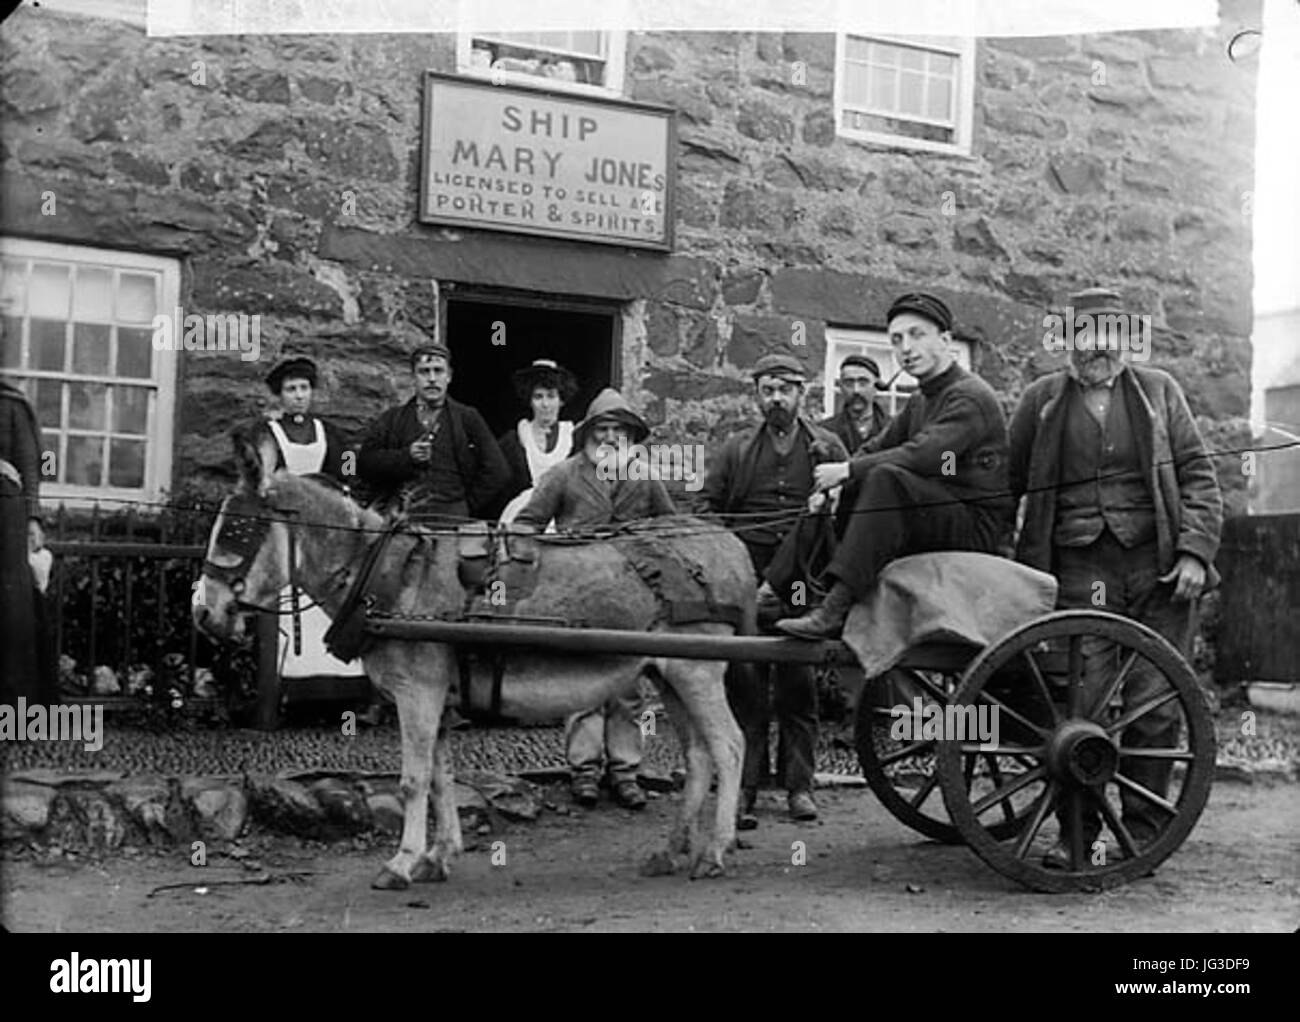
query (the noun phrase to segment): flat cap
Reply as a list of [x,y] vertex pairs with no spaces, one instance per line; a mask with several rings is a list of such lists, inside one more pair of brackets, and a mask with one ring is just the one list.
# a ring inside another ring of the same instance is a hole
[[1092,287],[1070,295],[1068,301],[1075,315],[1127,314],[1121,296],[1114,290],[1102,287]]
[[782,379],[806,382],[807,378],[807,372],[799,361],[791,355],[775,353],[762,356],[754,365],[751,371],[752,378],[756,380],[765,375],[775,376]]
[[886,322],[892,321],[895,316],[906,312],[910,312],[925,317],[937,325],[941,331],[950,331],[952,327],[952,314],[946,304],[936,296],[921,292],[911,292],[896,298],[890,307],[887,315]]
[[872,372],[875,376],[880,377],[881,372],[877,363],[867,355],[854,353],[844,358],[840,364],[840,371],[849,366],[858,366],[866,369]]

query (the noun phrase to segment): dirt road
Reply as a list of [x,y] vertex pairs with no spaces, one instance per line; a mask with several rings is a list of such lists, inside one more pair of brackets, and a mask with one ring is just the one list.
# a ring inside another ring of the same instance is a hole
[[[399,894],[371,891],[368,883],[391,847],[308,846],[283,837],[245,845],[234,859],[213,846],[207,867],[190,866],[188,849],[74,862],[24,853],[5,862],[3,889],[5,923],[11,930],[270,931],[681,931],[687,930],[858,931],[1292,931],[1300,922],[1300,796],[1295,785],[1218,785],[1196,831],[1156,876],[1101,895],[1045,895],[1029,892],[993,872],[966,849],[928,843],[892,819],[864,789],[821,791],[822,821],[809,826],[786,821],[777,795],[764,793],[761,829],[744,837],[753,846],[734,853],[726,879],[692,882],[680,877],[641,878],[636,871],[640,855],[663,840],[675,796],[660,797],[641,816],[607,806],[567,816],[547,812],[535,823],[512,824],[476,840],[447,884],[421,884]],[[267,886],[225,886],[213,882],[269,875],[278,881]],[[806,842],[806,865],[791,864],[799,840]],[[185,887],[147,895],[166,883]],[[563,803],[562,788],[550,796]]]

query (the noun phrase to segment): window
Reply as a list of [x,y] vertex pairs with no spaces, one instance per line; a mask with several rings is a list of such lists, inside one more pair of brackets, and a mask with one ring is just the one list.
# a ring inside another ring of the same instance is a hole
[[42,498],[156,500],[170,481],[176,365],[175,351],[154,351],[152,322],[156,313],[178,305],[179,266],[172,260],[123,252],[0,238],[0,314],[3,320],[0,367],[23,388],[36,411],[45,456],[53,455],[51,469],[42,479]]
[[847,138],[933,152],[969,153],[973,110],[974,40],[943,37],[907,38],[843,35],[837,37],[835,113],[838,134]]
[[[877,399],[891,417],[901,411],[910,395],[917,389],[917,381],[907,373],[899,373],[893,350],[885,331],[826,327],[826,361],[824,371],[824,415],[829,416],[839,411],[837,383],[841,361],[852,354],[863,354],[873,359],[880,368],[883,382],[894,380],[888,390],[880,393]],[[970,342],[953,339],[952,349],[958,363],[968,371],[971,367]]]
[[488,33],[460,33],[457,45],[457,69],[459,73],[492,78],[499,81],[548,86],[559,90],[599,94],[620,94],[622,90],[626,32],[550,31],[546,32]]

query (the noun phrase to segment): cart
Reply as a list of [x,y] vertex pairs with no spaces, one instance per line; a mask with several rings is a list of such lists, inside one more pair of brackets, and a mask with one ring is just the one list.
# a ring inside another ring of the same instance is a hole
[[[1189,664],[1169,642],[1141,623],[1096,609],[1047,613],[986,646],[927,644],[912,647],[886,674],[866,680],[856,700],[855,743],[869,788],[898,820],[935,841],[965,844],[996,871],[1037,891],[1101,891],[1149,874],[1184,842],[1206,805],[1215,765],[1215,724]],[[537,624],[395,617],[370,612],[365,629],[375,637],[557,651],[824,665],[858,662],[843,643],[762,636],[718,636],[610,630]],[[970,723],[966,738],[928,736],[927,722]],[[1154,770],[1169,775],[1163,794],[1133,777]],[[1164,720],[1165,739],[1156,743],[1139,733],[1155,719]],[[997,720],[995,737],[979,732],[980,720]],[[1130,810],[1147,830],[1139,835],[1129,820]]]

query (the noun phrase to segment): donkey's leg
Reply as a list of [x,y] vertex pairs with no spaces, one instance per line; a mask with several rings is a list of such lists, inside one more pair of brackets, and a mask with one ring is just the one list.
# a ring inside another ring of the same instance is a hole
[[402,771],[399,791],[403,803],[404,823],[399,850],[385,865],[372,883],[375,889],[404,890],[413,878],[413,869],[425,852],[427,837],[427,816],[434,745],[446,690],[446,664],[439,665],[436,655],[422,657],[417,667],[415,655],[398,669],[400,673],[394,684],[385,687],[394,695],[398,709],[402,748]]
[[712,766],[708,751],[677,694],[656,669],[650,672],[664,703],[686,759],[686,783],[681,808],[670,832],[666,851],[653,852],[642,864],[641,873],[647,876],[672,874],[688,863],[691,850],[700,848],[699,822],[700,812],[707,795]]
[[696,846],[691,878],[719,876],[724,874],[723,856],[735,841],[735,823],[744,750],[744,738],[728,704],[724,686],[725,662],[669,660],[664,663],[666,676],[690,716],[692,726],[700,734],[718,773],[718,788],[713,833],[705,846]]
[[451,859],[463,851],[463,844],[450,761],[449,733],[444,729],[439,731],[434,748],[432,778],[435,809],[435,833],[434,842],[424,857],[416,864],[412,879],[419,881],[444,881],[449,877]]

